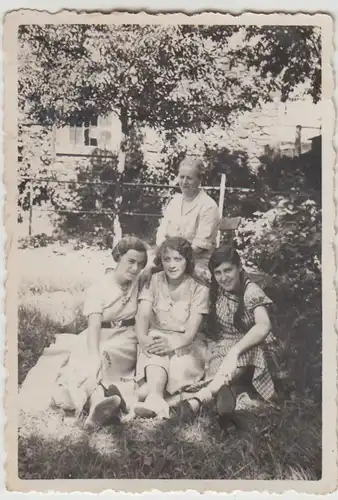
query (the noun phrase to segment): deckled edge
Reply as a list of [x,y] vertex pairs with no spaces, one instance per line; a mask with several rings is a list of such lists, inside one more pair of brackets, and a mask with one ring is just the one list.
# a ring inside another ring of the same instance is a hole
[[[43,18],[49,17],[49,21],[57,24],[66,23],[66,15],[69,23],[82,21],[88,23],[102,22],[102,15],[105,15],[105,22],[120,24],[127,21],[135,23],[145,21],[150,24],[166,24],[169,17],[172,24],[190,24],[192,20],[206,24],[233,24],[250,24],[263,25],[269,23],[280,24],[281,17],[290,24],[314,24],[320,20],[331,28],[333,37],[332,18],[327,13],[287,13],[283,12],[263,13],[258,11],[235,13],[217,13],[213,11],[194,13],[151,13],[144,11],[136,13],[117,11],[91,11],[61,10],[55,13],[26,9],[10,11],[4,17],[4,53],[7,47],[13,53],[13,48],[8,42],[10,31],[24,22],[28,24],[42,22]],[[8,189],[5,201],[4,216],[4,224],[6,232],[5,257],[7,266],[5,310],[7,319],[6,332],[18,322],[12,319],[11,314],[17,315],[15,310],[16,298],[13,294],[14,281],[11,262],[14,258],[16,238],[12,231],[13,225],[9,222],[14,221],[14,228],[16,223],[16,210],[12,216],[8,208],[14,203],[16,208],[16,183],[12,183],[13,175],[16,179],[16,172],[11,172],[8,167],[14,142],[14,157],[16,157],[16,126],[9,126],[9,113],[13,110],[13,97],[8,82],[16,73],[13,62],[5,54],[4,95],[4,100],[6,143],[4,148],[5,164],[3,179],[6,186],[14,186],[13,193]],[[52,492],[57,493],[68,491],[73,493],[110,492],[169,492],[223,492],[234,493],[250,491],[251,495],[259,491],[246,488],[238,489],[239,481],[222,481],[222,485],[232,483],[234,489],[214,488],[215,482],[220,483],[220,481],[201,481],[206,487],[195,489],[197,481],[187,481],[194,484],[193,490],[187,485],[187,489],[174,488],[173,482],[181,484],[186,481],[167,480],[115,480],[115,484],[128,483],[128,490],[122,489],[110,490],[108,484],[113,480],[73,480],[69,481],[59,480],[72,486],[71,490],[63,487]],[[311,492],[320,494],[332,492],[335,488],[330,487],[320,491],[306,487],[312,482],[290,481],[241,481],[243,487],[253,483],[263,486],[259,493]],[[51,491],[53,481],[23,481],[13,476],[12,470],[6,475],[11,491],[28,491],[32,492]],[[17,440],[16,432],[12,421],[6,424],[5,429],[6,436],[5,443],[16,444]],[[16,383],[16,377],[12,373],[7,378],[4,399],[6,408],[11,400],[10,386]],[[9,368],[13,341],[10,336],[6,334],[5,355],[5,366]],[[96,484],[94,489],[78,489],[74,492],[74,483]],[[45,489],[37,488],[33,490],[29,488],[15,489],[16,484],[28,486],[33,483],[37,486],[46,483]],[[13,460],[13,454],[9,454],[6,464],[6,470],[16,468],[16,464]],[[147,484],[148,490],[129,488],[130,482]],[[333,69],[330,65],[331,70],[329,86],[333,90]],[[307,485],[299,491],[294,489],[295,483]],[[281,488],[270,489],[271,482],[275,485],[280,482]],[[97,488],[98,484],[107,483],[107,489]],[[333,59],[333,43],[331,43],[331,52],[330,63]],[[161,490],[156,489],[156,484],[161,483]],[[319,486],[322,481],[311,483]],[[12,363],[17,365],[17,360],[13,359]],[[6,446],[7,449],[13,449],[13,446]],[[335,103],[335,99],[331,98],[330,102]],[[332,147],[333,156],[335,152]],[[286,489],[288,483],[290,488]]]

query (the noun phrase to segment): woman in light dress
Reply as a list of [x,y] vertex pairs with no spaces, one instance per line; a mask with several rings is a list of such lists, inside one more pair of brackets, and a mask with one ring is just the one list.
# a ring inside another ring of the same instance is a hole
[[91,428],[102,425],[120,409],[126,410],[124,393],[130,385],[133,387],[137,354],[137,339],[134,326],[138,303],[140,273],[147,263],[147,250],[143,242],[136,237],[124,237],[113,250],[112,255],[117,267],[104,275],[88,290],[84,306],[84,313],[88,318],[88,328],[78,335],[62,334],[58,335],[55,343],[45,350],[38,362],[29,372],[21,388],[19,396],[21,410],[28,411],[47,410],[51,405],[80,415],[89,399],[90,409],[86,422],[86,427]]
[[196,268],[207,269],[208,261],[211,254],[216,245],[216,239],[220,217],[217,205],[215,201],[201,189],[201,179],[203,171],[203,164],[201,160],[190,157],[186,157],[180,164],[178,174],[178,181],[181,192],[174,195],[165,210],[157,235],[156,243],[159,245],[167,238],[178,236],[183,237],[191,243],[195,261]]
[[208,313],[208,305],[209,293],[208,288],[196,282],[192,276],[194,267],[192,247],[188,241],[181,237],[172,237],[165,240],[159,248],[154,263],[163,270],[152,276],[149,288],[144,287],[139,298],[139,307],[136,323],[136,332],[140,347],[137,363],[137,380],[140,386],[139,397],[140,402],[134,408],[135,414],[142,417],[169,417],[169,406],[166,399],[179,394],[184,388],[201,380],[204,376],[206,352],[207,347],[205,338],[199,333],[203,317]]

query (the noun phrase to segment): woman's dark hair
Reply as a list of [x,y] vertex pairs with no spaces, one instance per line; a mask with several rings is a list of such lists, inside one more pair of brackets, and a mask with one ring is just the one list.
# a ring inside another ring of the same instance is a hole
[[146,246],[143,241],[138,238],[134,236],[126,236],[120,240],[112,250],[112,256],[115,262],[119,262],[122,256],[130,250],[134,250],[139,252],[143,252],[145,254],[144,267],[146,266],[147,262],[147,250]]
[[154,261],[154,265],[163,271],[162,258],[165,251],[169,249],[177,251],[180,255],[184,257],[186,261],[186,268],[185,272],[190,275],[193,273],[195,264],[194,261],[192,247],[190,243],[186,239],[182,237],[171,237],[164,240],[157,250],[156,255]]
[[[230,245],[223,245],[214,250],[210,257],[208,265],[211,275],[210,307],[209,322],[209,327],[211,335],[217,337],[220,332],[220,326],[217,321],[216,308],[216,303],[219,290],[219,286],[214,275],[214,270],[223,263],[230,263],[239,268],[241,264],[240,256],[234,247]],[[243,269],[239,276],[239,304],[234,316],[234,324],[237,329],[241,331],[245,331],[244,318],[244,293],[247,285],[247,281]]]

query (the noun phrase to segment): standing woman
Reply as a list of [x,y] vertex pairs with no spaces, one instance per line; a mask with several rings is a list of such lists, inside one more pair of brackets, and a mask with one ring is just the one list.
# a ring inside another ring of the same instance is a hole
[[208,261],[211,254],[216,245],[216,240],[219,222],[219,214],[216,202],[201,189],[201,179],[203,171],[203,163],[199,160],[187,156],[180,164],[178,174],[178,180],[181,192],[174,195],[166,209],[160,226],[157,235],[157,245],[159,245],[167,238],[179,236],[183,237],[191,243],[196,266],[203,269],[207,269]]
[[46,409],[51,405],[80,414],[89,399],[91,408],[85,425],[90,428],[102,425],[120,409],[126,410],[120,391],[125,387],[124,382],[133,380],[137,355],[137,340],[134,328],[138,301],[140,272],[147,264],[147,250],[143,242],[137,238],[132,236],[121,239],[112,252],[113,259],[117,264],[115,269],[111,269],[89,288],[84,305],[84,313],[88,318],[88,328],[78,335],[61,334],[57,336],[55,344],[46,349],[38,362],[31,370],[26,378],[20,391],[21,406],[23,410],[38,404]]

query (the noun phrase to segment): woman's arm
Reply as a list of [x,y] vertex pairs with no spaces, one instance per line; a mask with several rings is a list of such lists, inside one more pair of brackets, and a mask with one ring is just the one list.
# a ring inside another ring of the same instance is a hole
[[193,312],[190,316],[186,324],[184,333],[176,335],[173,335],[173,344],[175,350],[179,348],[184,347],[192,343],[198,333],[203,319],[203,315],[195,312]]
[[186,324],[184,333],[174,333],[160,334],[154,338],[154,339],[148,350],[152,354],[159,355],[161,356],[169,354],[177,349],[184,347],[192,343],[199,330],[203,318],[203,314],[193,313]]
[[146,349],[152,340],[148,334],[150,322],[150,319],[152,311],[152,302],[147,300],[140,300],[136,317],[135,329],[137,338],[141,348]]
[[94,313],[89,315],[88,319],[87,342],[90,359],[89,362],[91,364],[90,368],[93,372],[93,377],[98,378],[101,367],[100,348],[99,350],[100,338],[100,334],[102,318],[102,314],[98,313]]
[[263,306],[259,306],[254,309],[255,324],[233,348],[238,357],[239,356],[249,350],[253,347],[263,342],[268,335],[271,330],[271,324],[266,308]]
[[88,328],[87,341],[89,353],[93,355],[99,355],[99,346],[100,334],[102,319],[102,314],[97,313],[89,314],[88,321]]
[[238,365],[238,357],[253,347],[262,343],[269,333],[271,329],[271,323],[266,308],[263,306],[259,306],[254,309],[255,325],[245,334],[243,338],[232,347],[224,359],[217,373],[226,383],[230,383],[235,376]]

